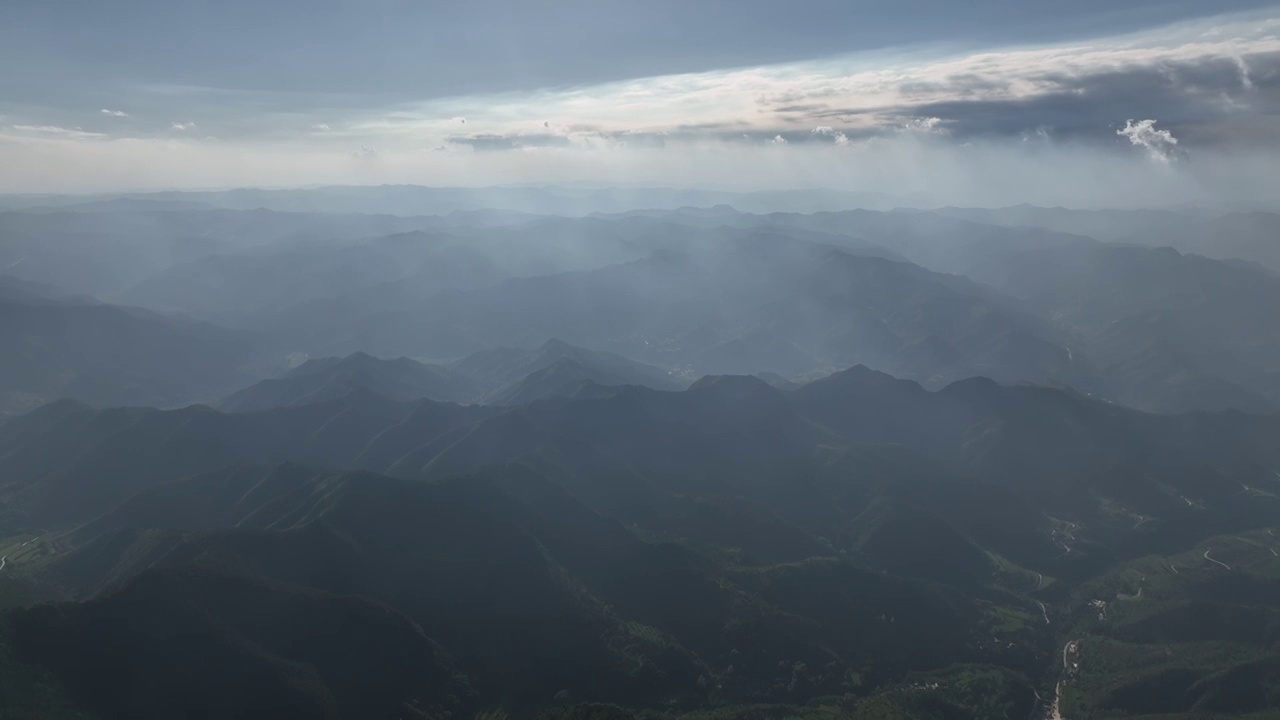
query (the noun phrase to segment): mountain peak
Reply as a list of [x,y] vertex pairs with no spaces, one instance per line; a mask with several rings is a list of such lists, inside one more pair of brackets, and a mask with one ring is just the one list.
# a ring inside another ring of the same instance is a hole
[[343,358],[343,361],[349,363],[361,363],[376,362],[381,360],[363,351],[356,351]]
[[557,338],[551,338],[539,346],[535,352],[540,353],[564,353],[579,350],[579,348]]
[[896,389],[904,391],[924,392],[923,387],[913,380],[902,379],[868,367],[860,363],[845,370],[838,371],[826,377],[807,384],[801,390],[806,388],[823,389],[840,388],[844,390],[885,390]]
[[827,378],[831,379],[850,382],[887,384],[901,382],[902,380],[884,372],[873,369],[863,364],[857,364],[845,370],[835,372]]
[[945,394],[970,398],[988,398],[999,392],[1002,386],[991,378],[983,376],[975,376],[952,382],[940,391]]
[[703,377],[691,385],[686,392],[696,395],[711,396],[721,400],[740,402],[773,404],[784,400],[783,393],[762,379],[751,375],[709,375]]

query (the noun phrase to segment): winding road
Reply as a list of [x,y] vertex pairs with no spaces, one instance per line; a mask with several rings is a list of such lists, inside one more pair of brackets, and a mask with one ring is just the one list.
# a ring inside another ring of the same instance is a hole
[[7,563],[7,556],[3,556],[5,557],[0,557],[0,571],[2,571],[6,565]]
[[1229,571],[1231,570],[1230,566],[1220,561],[1214,559],[1209,556],[1209,550],[1206,550],[1203,557],[1207,560],[1221,566]]
[[1068,545],[1066,541],[1075,541],[1073,534],[1076,527],[1075,523],[1067,523],[1068,527],[1063,533],[1065,539],[1058,542],[1065,550],[1063,556],[1070,554],[1072,552],[1072,548]]
[[1046,625],[1050,624],[1050,621],[1047,615],[1047,611],[1046,607],[1043,602],[1037,601],[1042,613]]
[[1068,653],[1072,647],[1079,640],[1070,640],[1064,646],[1062,652],[1062,662],[1063,666],[1062,675],[1055,687],[1055,693],[1053,702],[1049,709],[1047,720],[1065,720],[1061,714],[1060,707],[1061,695],[1061,691],[1064,681],[1067,677],[1067,672],[1069,665]]

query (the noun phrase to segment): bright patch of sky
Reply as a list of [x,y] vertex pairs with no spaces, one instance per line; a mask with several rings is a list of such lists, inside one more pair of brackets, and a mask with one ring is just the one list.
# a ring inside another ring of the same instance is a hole
[[[1197,200],[1230,169],[1271,177],[1257,161],[1280,152],[1280,10],[1253,2],[1219,4],[1237,13],[1197,18],[1204,4],[1133,2],[1123,8],[1087,1],[1048,11],[1040,4],[991,0],[964,11],[953,3],[799,3],[778,19],[776,3],[474,3],[321,0],[310,14],[290,3],[141,3],[113,15],[103,3],[13,1],[0,10],[0,61],[17,70],[0,76],[0,191],[16,192],[394,182],[465,184],[560,182],[849,187],[895,184],[905,190],[925,182],[985,183],[995,197],[1007,191],[1100,202],[1119,188],[1065,189],[1062,176],[1037,182],[1034,167],[1049,160],[1082,175],[1139,173],[1142,188]],[[71,42],[79,26],[102,23],[88,41]]]

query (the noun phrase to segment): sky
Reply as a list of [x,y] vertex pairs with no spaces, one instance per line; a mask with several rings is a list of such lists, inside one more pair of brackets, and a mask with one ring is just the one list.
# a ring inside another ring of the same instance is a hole
[[0,9],[0,192],[92,192],[158,189],[405,183],[451,186],[552,183],[693,186],[739,189],[826,188],[885,191],[943,202],[1108,205],[1196,202],[1267,203],[1280,162],[1280,5],[1244,0],[1206,2],[980,0],[976,2],[813,0],[787,2],[690,0],[306,0],[128,0],[4,0]]

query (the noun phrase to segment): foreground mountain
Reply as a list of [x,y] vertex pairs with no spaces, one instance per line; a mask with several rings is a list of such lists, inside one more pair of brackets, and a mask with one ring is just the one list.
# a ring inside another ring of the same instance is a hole
[[[47,664],[87,707],[109,714],[136,717],[169,717],[202,714],[295,718],[388,717],[406,714],[433,718],[464,711],[473,699],[470,688],[454,674],[446,655],[405,617],[371,602],[223,574],[215,570],[188,568],[148,571],[117,589],[81,605],[44,607],[27,611],[14,620],[14,642],[19,655]],[[174,661],[183,658],[200,658],[199,665]]]
[[[456,657],[478,692],[491,699],[507,698],[519,705],[545,704],[560,692],[575,698],[645,703],[701,704],[709,694],[739,698],[784,698],[810,691],[795,688],[796,668],[775,662],[787,656],[815,667],[802,675],[804,685],[836,688],[848,682],[846,666],[860,667],[870,685],[907,668],[936,666],[944,657],[985,657],[981,650],[966,647],[982,616],[958,596],[927,584],[888,578],[836,559],[750,570],[704,558],[679,545],[652,545],[639,541],[618,524],[589,511],[539,474],[510,467],[430,487],[373,476],[334,476],[290,467],[217,473],[149,491],[125,513],[46,544],[68,548],[23,565],[22,575],[60,584],[74,598],[103,586],[96,568],[113,567],[112,582],[125,588],[63,611],[75,618],[98,611],[117,617],[146,610],[151,584],[194,563],[282,582],[283,598],[259,600],[257,618],[274,618],[274,607],[305,587],[388,602],[414,619]],[[15,618],[21,656],[51,666],[75,688],[99,661],[92,653],[78,661],[84,669],[61,667],[39,648],[92,642],[92,631],[73,621],[67,629],[38,612]],[[207,503],[224,507],[252,483],[255,509],[225,515],[219,531],[202,519],[194,526],[183,523]],[[167,585],[165,602],[185,609],[184,591],[200,597],[216,592],[204,580],[185,590]],[[458,693],[455,686],[437,683],[419,702],[439,704]],[[184,625],[185,618],[158,613],[148,620],[157,633]],[[828,597],[806,598],[796,592],[821,580],[837,592]],[[906,638],[924,633],[934,637],[934,650],[907,650]],[[346,662],[378,664],[377,649],[364,644]],[[716,692],[698,679],[733,664]],[[180,666],[138,668],[143,678],[183,671]],[[814,631],[795,635],[787,618],[807,618]],[[158,647],[142,656],[177,658],[172,651]],[[235,612],[236,604],[216,600],[222,612]],[[305,613],[285,626],[304,627]],[[369,688],[383,697],[395,695],[386,688]],[[174,687],[198,693],[183,680]],[[235,588],[245,580],[218,580]],[[876,619],[892,611],[895,623]],[[155,527],[144,534],[127,528]],[[253,638],[257,627],[240,631]]]
[[[403,714],[409,708],[518,707],[533,710],[600,701],[675,713],[729,703],[795,703],[840,695],[923,712],[978,706],[973,696],[941,694],[933,710],[892,694],[914,683],[973,683],[1010,708],[981,717],[1021,717],[1035,700],[1029,689],[1061,659],[1060,613],[1073,612],[1069,594],[1123,562],[1267,525],[1279,487],[1280,418],[1233,413],[1152,416],[1064,390],[967,380],[936,391],[858,366],[788,392],[749,376],[707,377],[681,392],[585,383],[573,393],[510,408],[391,401],[361,390],[313,404],[231,414],[206,409],[101,411],[70,403],[55,404],[0,426],[8,584],[28,598],[75,602],[12,616],[15,663],[53,676],[91,709],[132,708],[139,717],[162,716],[204,696],[224,668],[260,667],[271,680],[227,695],[228,706],[253,715],[252,698],[270,698],[301,713],[343,713],[356,701]],[[383,629],[306,644],[333,613],[362,618],[368,601],[392,608]],[[208,678],[164,638],[192,626],[219,651]],[[390,653],[420,658],[422,672],[385,674],[376,682],[346,683],[343,666],[383,667]],[[159,688],[144,707],[105,684],[119,672]],[[126,661],[110,655],[102,638],[120,631],[150,649]],[[135,630],[105,620],[138,617]]]

